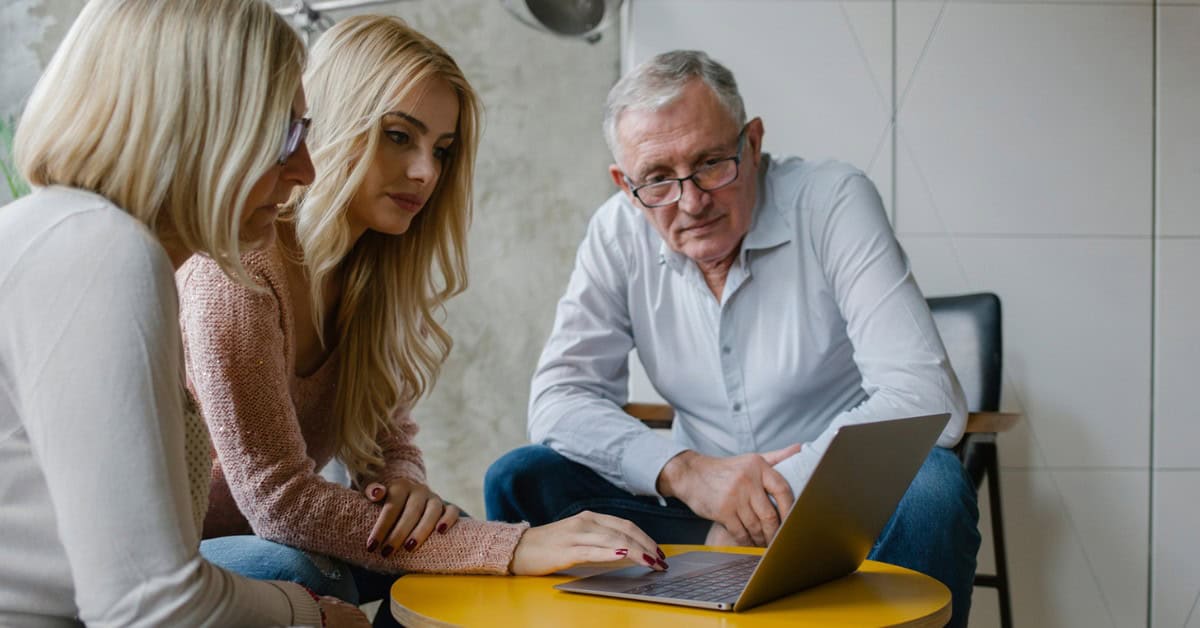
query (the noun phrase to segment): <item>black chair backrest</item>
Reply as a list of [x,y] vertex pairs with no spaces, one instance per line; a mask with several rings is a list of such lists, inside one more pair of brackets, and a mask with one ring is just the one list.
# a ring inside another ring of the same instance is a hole
[[927,299],[933,318],[947,351],[952,367],[959,379],[965,394],[969,412],[997,412],[1000,405],[1002,353],[1001,306],[998,296],[990,292],[954,296],[934,297]]

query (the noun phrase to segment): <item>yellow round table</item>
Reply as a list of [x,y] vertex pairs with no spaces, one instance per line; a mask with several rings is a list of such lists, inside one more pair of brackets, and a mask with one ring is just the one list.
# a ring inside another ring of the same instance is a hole
[[[935,579],[908,569],[866,560],[857,573],[741,612],[712,611],[662,604],[567,593],[551,587],[579,576],[522,577],[410,574],[397,579],[391,589],[391,612],[404,626],[620,626],[652,628],[734,627],[920,626],[943,627],[951,617],[951,597],[947,588]],[[707,548],[698,546],[664,545],[662,550],[669,555],[697,549],[715,549],[728,552],[761,553],[761,548]]]

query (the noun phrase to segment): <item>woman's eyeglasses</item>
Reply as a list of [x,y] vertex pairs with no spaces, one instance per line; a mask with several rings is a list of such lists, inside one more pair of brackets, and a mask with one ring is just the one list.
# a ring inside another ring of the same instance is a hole
[[300,146],[304,142],[311,124],[311,118],[306,117],[290,121],[287,127],[281,152],[277,163],[282,166],[286,164],[289,158],[297,152]]

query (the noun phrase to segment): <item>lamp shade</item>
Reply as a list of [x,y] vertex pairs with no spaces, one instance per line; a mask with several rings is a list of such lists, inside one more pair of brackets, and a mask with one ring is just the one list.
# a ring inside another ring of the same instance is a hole
[[506,9],[524,23],[535,28],[561,36],[582,38],[590,42],[599,40],[601,32],[610,22],[621,4],[621,0],[500,0]]

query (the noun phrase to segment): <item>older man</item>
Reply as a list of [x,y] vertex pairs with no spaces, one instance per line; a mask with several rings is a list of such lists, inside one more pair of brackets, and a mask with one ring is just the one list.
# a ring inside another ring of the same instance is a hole
[[[774,158],[762,151],[763,120],[747,120],[733,74],[700,51],[677,51],[658,55],[622,79],[609,94],[604,131],[615,161],[609,173],[620,190],[593,215],[532,384],[528,431],[536,444],[510,452],[490,468],[484,485],[489,518],[542,524],[588,509],[630,518],[660,542],[766,545],[840,425],[948,411],[953,417],[874,548],[871,558],[914,568],[942,580],[953,592],[954,624],[965,625],[979,540],[975,492],[952,451],[965,425],[965,403],[925,302],[892,231],[874,186],[861,172],[845,164]],[[635,347],[651,381],[676,412],[670,439],[621,412],[627,397],[628,354]]]

